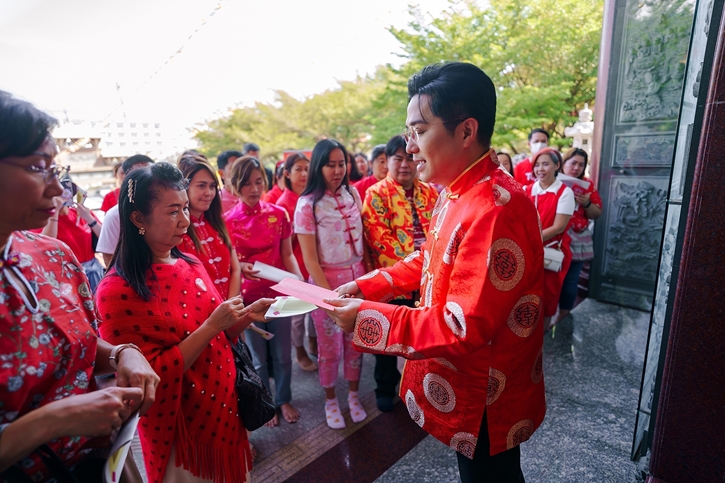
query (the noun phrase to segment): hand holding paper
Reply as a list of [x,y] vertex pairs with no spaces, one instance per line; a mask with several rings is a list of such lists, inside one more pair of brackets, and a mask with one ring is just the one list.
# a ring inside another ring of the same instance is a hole
[[338,298],[337,292],[329,290],[291,278],[286,278],[270,288],[284,294],[292,296],[315,305],[315,306],[329,310],[334,310],[334,307],[325,302],[324,299],[333,299]]
[[253,268],[255,272],[255,276],[259,278],[279,283],[286,278],[291,278],[296,280],[300,279],[294,274],[280,269],[261,262],[256,261]]

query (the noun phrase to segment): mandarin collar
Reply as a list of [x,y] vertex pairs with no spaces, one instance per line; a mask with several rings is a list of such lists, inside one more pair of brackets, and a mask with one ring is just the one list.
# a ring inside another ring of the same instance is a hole
[[191,222],[194,223],[199,224],[205,221],[205,212],[202,212],[199,218],[197,218],[193,215],[191,213],[189,214]]
[[254,207],[250,207],[244,202],[240,200],[240,204],[244,215],[251,216],[261,213],[262,209],[262,201],[260,200]]
[[471,164],[452,182],[446,188],[448,199],[456,199],[467,191],[485,176],[494,170],[498,169],[499,165],[493,149],[489,149],[488,151]]
[[343,186],[342,183],[334,193],[328,189],[325,190],[325,194],[332,197],[337,197],[342,195]]

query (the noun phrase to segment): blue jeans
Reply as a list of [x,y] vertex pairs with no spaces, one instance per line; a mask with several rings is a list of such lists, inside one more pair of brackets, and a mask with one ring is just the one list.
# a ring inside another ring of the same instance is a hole
[[566,310],[570,311],[574,306],[578,292],[578,284],[579,276],[585,262],[581,261],[572,261],[564,280],[559,302],[559,306],[560,310]]
[[[271,351],[275,384],[275,403],[278,407],[291,401],[291,378],[292,370],[291,347],[291,318],[278,318],[270,321],[265,324],[259,324],[259,327],[275,335],[269,342],[269,347]],[[251,353],[255,369],[269,390],[269,374],[267,366],[267,342],[262,336],[248,329],[245,333],[246,341]]]

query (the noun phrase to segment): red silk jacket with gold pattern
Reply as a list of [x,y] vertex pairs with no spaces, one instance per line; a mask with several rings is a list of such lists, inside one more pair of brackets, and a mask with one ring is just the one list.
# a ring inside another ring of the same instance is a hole
[[[354,330],[354,344],[361,351],[402,356],[407,360],[399,392],[413,420],[436,438],[469,458],[473,457],[483,414],[487,413],[491,456],[510,449],[528,439],[543,420],[546,408],[542,366],[543,331],[541,301],[543,289],[543,250],[541,233],[535,208],[514,179],[500,168],[492,150],[466,170],[442,192],[434,210],[428,237],[423,247],[392,267],[376,270],[356,281],[367,300],[361,304]],[[369,300],[383,301],[419,288],[421,293],[420,307],[415,308],[383,304]]]
[[[392,265],[414,251],[413,215],[404,188],[389,176],[368,189],[366,193],[363,208],[363,219],[365,230],[365,235],[374,258],[375,267],[387,267]],[[439,193],[428,184],[414,179],[414,202],[417,215],[424,233],[428,233],[431,215]]]

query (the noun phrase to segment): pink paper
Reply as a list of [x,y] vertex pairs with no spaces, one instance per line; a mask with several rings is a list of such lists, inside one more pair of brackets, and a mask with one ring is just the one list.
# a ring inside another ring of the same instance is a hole
[[279,283],[270,288],[285,295],[292,296],[313,304],[323,309],[333,310],[334,307],[324,302],[323,299],[334,299],[339,297],[336,292],[294,279],[290,278],[286,278]]

